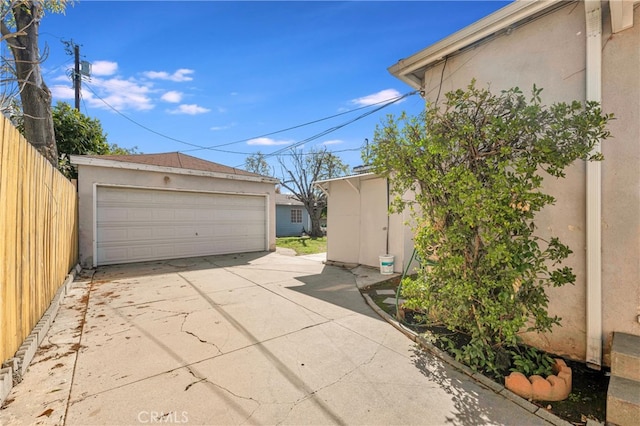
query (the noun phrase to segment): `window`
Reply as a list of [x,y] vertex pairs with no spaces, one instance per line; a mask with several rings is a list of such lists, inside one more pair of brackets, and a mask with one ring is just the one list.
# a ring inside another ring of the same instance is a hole
[[291,222],[294,223],[302,223],[302,209],[292,209],[291,212]]

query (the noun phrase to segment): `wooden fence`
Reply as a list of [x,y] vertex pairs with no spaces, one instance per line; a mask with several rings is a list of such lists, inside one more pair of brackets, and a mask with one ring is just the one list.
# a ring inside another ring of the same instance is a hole
[[6,118],[0,116],[0,363],[12,357],[47,309],[66,276],[76,263],[78,255],[77,230],[77,198],[75,186],[60,173],[26,141]]

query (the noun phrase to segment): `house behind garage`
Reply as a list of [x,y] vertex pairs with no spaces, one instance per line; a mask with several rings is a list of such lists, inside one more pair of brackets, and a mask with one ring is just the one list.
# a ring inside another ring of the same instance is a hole
[[311,228],[311,220],[309,214],[301,201],[297,200],[290,194],[276,194],[276,237],[282,237],[301,236],[304,232],[309,232]]
[[71,161],[78,169],[80,263],[85,267],[144,261],[246,252],[269,251],[275,250],[275,179],[179,153],[171,153],[106,156],[72,156]]

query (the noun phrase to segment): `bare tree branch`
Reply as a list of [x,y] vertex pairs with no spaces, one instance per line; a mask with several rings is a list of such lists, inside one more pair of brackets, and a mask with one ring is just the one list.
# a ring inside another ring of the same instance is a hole
[[320,225],[320,220],[325,209],[327,201],[324,193],[313,186],[315,181],[336,177],[345,174],[349,168],[336,156],[323,149],[306,152],[293,149],[289,155],[278,157],[283,177],[281,183],[284,188],[291,192],[294,198],[303,203],[311,218],[311,229],[309,233],[313,238],[323,235]]

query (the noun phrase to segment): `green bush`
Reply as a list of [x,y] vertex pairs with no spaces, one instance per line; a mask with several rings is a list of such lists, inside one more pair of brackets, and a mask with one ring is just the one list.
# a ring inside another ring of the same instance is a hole
[[[548,314],[546,288],[575,282],[571,268],[561,265],[572,251],[557,238],[544,239],[536,235],[535,214],[556,200],[541,190],[544,177],[564,178],[564,169],[576,160],[600,160],[603,156],[591,153],[596,144],[609,136],[605,124],[614,117],[602,113],[597,102],[572,102],[542,106],[540,96],[541,90],[534,86],[531,99],[527,99],[517,87],[495,95],[472,82],[467,89],[448,93],[442,106],[429,104],[419,117],[389,117],[376,131],[368,160],[377,173],[388,177],[395,199],[391,207],[395,212],[411,206],[415,222],[415,244],[419,258],[432,261],[428,266],[424,261],[416,280],[407,280],[402,284],[407,305],[429,313],[450,330],[467,334],[471,340],[461,348],[451,347],[457,358],[473,368],[500,375],[514,362],[516,366],[525,365],[531,354],[527,351],[514,357],[513,352],[520,343],[520,334],[527,331],[544,332],[559,324],[560,318]],[[408,201],[402,197],[409,191],[415,192],[415,201]]]

